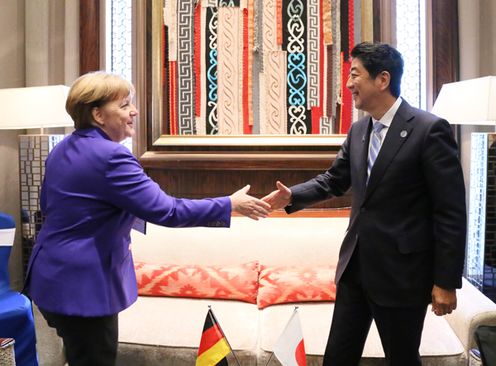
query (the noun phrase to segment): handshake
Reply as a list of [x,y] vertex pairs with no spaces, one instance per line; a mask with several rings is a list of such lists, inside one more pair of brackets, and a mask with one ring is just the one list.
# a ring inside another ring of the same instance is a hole
[[247,185],[230,196],[232,208],[232,211],[248,217],[254,220],[267,217],[269,213],[275,210],[283,208],[290,204],[292,195],[290,189],[277,180],[276,185],[277,189],[260,199],[247,195],[251,185]]

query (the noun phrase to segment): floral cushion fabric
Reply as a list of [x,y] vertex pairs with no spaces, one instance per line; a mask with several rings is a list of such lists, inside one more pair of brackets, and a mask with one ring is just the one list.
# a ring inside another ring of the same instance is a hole
[[244,264],[225,266],[154,264],[136,262],[135,266],[139,295],[198,298],[224,299],[237,300],[252,303],[256,303],[258,284],[259,263],[255,261]]
[[330,266],[320,266],[304,268],[298,267],[283,266],[271,267],[262,265],[259,280],[259,287],[257,301],[258,307],[261,309],[271,305],[287,303],[323,301],[335,301],[336,287],[334,283],[335,268]]

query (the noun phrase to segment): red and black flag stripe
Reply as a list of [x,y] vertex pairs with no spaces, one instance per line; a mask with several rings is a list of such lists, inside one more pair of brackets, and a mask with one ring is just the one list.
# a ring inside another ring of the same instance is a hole
[[213,366],[217,365],[222,366],[228,366],[226,356],[232,351],[220,327],[214,317],[211,309],[209,309],[206,317],[201,339],[196,362],[196,366]]

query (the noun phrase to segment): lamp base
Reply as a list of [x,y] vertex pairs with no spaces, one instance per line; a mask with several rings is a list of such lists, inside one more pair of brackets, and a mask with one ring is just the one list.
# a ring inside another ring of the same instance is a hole
[[467,254],[466,263],[466,278],[488,297],[496,303],[496,133],[472,133],[471,149],[470,195],[469,208]]
[[62,134],[34,134],[32,135],[19,135],[19,164],[20,178],[21,212],[22,255],[23,273],[24,279],[26,275],[27,267],[33,246],[42,223],[42,217],[40,207],[40,192],[45,170],[45,161],[48,155],[55,145],[66,136]]

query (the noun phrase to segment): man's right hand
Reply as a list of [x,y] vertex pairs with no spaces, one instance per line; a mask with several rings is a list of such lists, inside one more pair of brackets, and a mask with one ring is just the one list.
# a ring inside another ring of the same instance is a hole
[[271,207],[271,211],[274,210],[283,208],[290,204],[292,195],[291,190],[279,181],[277,181],[276,184],[277,189],[269,194],[262,198],[262,200],[268,203]]

